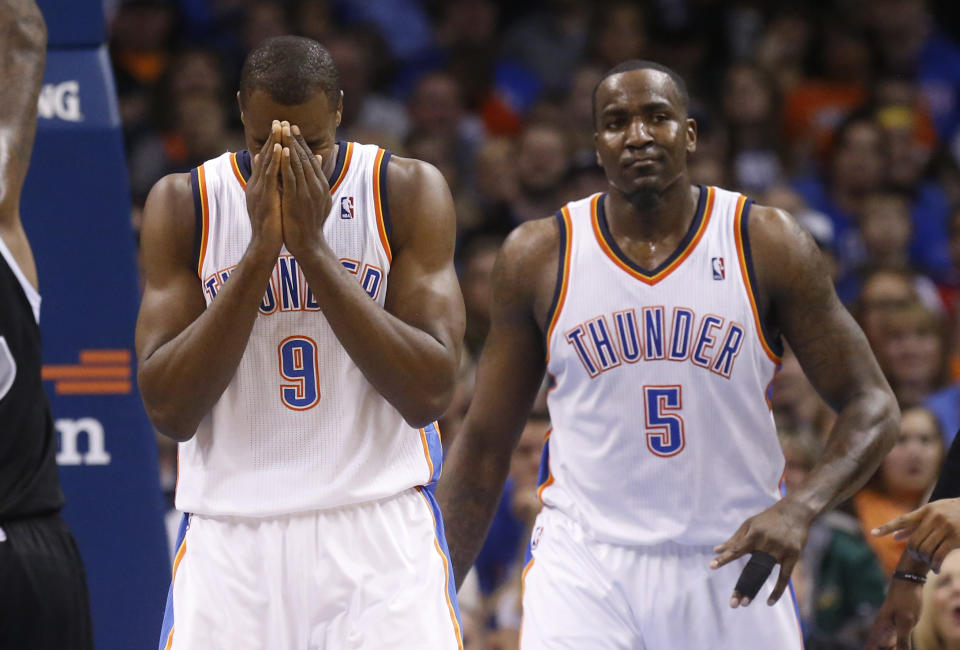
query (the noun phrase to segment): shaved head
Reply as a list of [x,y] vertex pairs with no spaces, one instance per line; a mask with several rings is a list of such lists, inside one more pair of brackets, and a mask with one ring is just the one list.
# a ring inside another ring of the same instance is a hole
[[266,39],[249,54],[243,66],[239,86],[241,102],[245,104],[254,91],[266,92],[275,103],[288,106],[303,104],[317,92],[324,92],[334,107],[339,103],[341,87],[339,73],[329,51],[315,40],[294,36],[280,36]]
[[594,122],[596,122],[597,110],[596,101],[599,88],[611,76],[635,70],[654,70],[666,74],[672,81],[678,92],[678,96],[682,104],[682,109],[686,112],[689,107],[689,96],[686,84],[682,77],[676,72],[668,67],[652,61],[633,59],[621,63],[605,72],[594,88],[593,95],[593,112]]

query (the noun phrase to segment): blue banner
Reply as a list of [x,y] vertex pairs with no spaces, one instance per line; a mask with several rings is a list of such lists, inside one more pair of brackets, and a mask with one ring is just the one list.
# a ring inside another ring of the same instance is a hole
[[48,36],[48,48],[96,48],[105,42],[106,38],[103,4],[102,0],[36,0],[43,14],[47,24]]
[[76,536],[88,575],[96,645],[99,650],[121,650],[156,647],[170,574],[154,436],[139,399],[135,381],[134,328],[139,297],[134,238],[130,222],[130,201],[118,113],[106,48],[98,44],[97,48],[48,52],[46,75],[38,104],[39,114],[37,136],[20,210],[36,257],[42,298],[41,325],[44,342],[44,375],[59,439],[58,465],[67,503],[63,514]]

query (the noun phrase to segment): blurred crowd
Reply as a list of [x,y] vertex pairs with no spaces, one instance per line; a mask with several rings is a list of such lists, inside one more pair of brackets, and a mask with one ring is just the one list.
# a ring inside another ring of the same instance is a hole
[[[458,223],[457,266],[467,309],[466,349],[453,405],[440,423],[446,442],[454,437],[471,398],[475,365],[489,324],[491,270],[504,235],[521,222],[550,215],[565,202],[606,188],[593,151],[591,94],[603,71],[628,58],[647,58],[668,65],[687,79],[700,140],[690,165],[694,182],[728,187],[790,212],[818,242],[841,297],[862,327],[904,409],[900,440],[866,488],[816,523],[793,584],[809,649],[860,648],[903,543],[869,536],[870,528],[920,505],[933,485],[946,448],[960,426],[960,6],[949,0],[654,0],[640,1],[550,0],[519,2],[472,0],[108,0],[111,53],[126,141],[135,231],[146,194],[165,173],[182,172],[243,143],[235,90],[244,54],[266,37],[294,33],[317,39],[330,50],[341,72],[345,100],[340,139],[377,143],[399,154],[428,161],[441,169],[455,196]],[[466,645],[473,650],[515,649],[520,621],[520,573],[524,550],[539,503],[536,496],[538,462],[549,420],[540,399],[519,443],[492,533],[460,598]],[[786,490],[804,479],[835,419],[788,350],[769,396],[786,456]],[[917,633],[919,650],[960,647],[960,559],[958,552],[927,586],[925,617]],[[160,441],[163,487],[172,500],[177,455],[169,442]]]

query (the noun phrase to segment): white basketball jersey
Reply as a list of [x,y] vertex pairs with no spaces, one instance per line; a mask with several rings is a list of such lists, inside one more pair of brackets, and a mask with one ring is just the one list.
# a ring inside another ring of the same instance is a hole
[[[235,375],[192,439],[180,444],[176,505],[180,511],[210,515],[271,516],[374,500],[435,481],[439,474],[441,449],[436,425],[419,430],[409,427],[395,408],[369,383],[336,338],[293,256],[284,247],[274,268],[246,348]],[[386,172],[390,154],[375,146],[339,142],[336,166],[330,181],[333,207],[323,227],[324,236],[345,267],[376,303],[383,307],[391,263],[389,208],[386,201]],[[250,167],[250,152],[227,153],[193,170],[194,195],[198,217],[198,271],[208,306],[213,301],[244,254],[252,237],[244,188]]]
[[769,343],[756,311],[746,222],[751,202],[741,195],[713,187],[702,188],[694,222],[676,251],[653,272],[638,268],[616,245],[607,224],[602,193],[567,205],[558,214],[563,256],[547,334],[547,370],[555,385],[547,395],[552,427],[542,469],[541,500],[576,520],[601,541],[641,546],[670,542],[710,546],[726,540],[746,518],[773,504],[779,497],[778,487],[784,463],[766,394],[778,364],[779,341]]

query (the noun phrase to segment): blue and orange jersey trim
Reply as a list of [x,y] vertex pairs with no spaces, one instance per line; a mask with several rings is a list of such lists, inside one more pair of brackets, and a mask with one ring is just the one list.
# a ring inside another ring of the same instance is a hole
[[190,171],[195,214],[195,230],[193,258],[198,277],[202,278],[202,269],[209,236],[209,209],[204,164]]
[[742,195],[737,200],[734,224],[736,246],[741,273],[762,347],[767,355],[774,364],[779,365],[783,352],[783,345],[779,338],[771,336],[759,311],[757,291],[758,286],[752,262],[752,258],[748,233],[748,224],[749,214],[753,201]]
[[[545,333],[545,361],[549,364],[550,348],[552,334],[564,304],[569,283],[572,240],[571,218],[568,206],[564,206],[556,215],[559,233],[559,258],[554,295],[547,314]],[[601,195],[596,196],[592,205],[595,207],[597,198]]]
[[387,171],[391,153],[383,149],[378,149],[373,170],[373,193],[378,232],[382,246],[388,261],[392,263],[392,251],[390,245],[390,237],[392,233],[392,228],[387,197]]
[[445,596],[448,609],[459,650],[463,650],[463,638],[460,620],[460,613],[455,584],[452,573],[452,565],[446,540],[441,511],[430,487],[416,487],[419,493],[426,503],[433,519],[435,533],[434,546],[442,561],[445,578],[446,591]]
[[437,422],[434,422],[419,430],[420,436],[429,473],[428,479],[424,485],[434,484],[440,477],[443,453],[441,433]]
[[622,250],[616,242],[610,230],[604,207],[605,193],[601,197],[592,213],[594,233],[601,248],[618,267],[636,279],[648,285],[656,284],[668,276],[685,261],[696,247],[708,226],[714,203],[715,195],[714,188],[700,186],[700,192],[693,219],[687,232],[675,251],[655,269],[647,270],[634,263]]
[[[249,166],[250,162],[250,155],[248,151],[244,150],[236,153],[231,153],[230,157],[231,167],[236,178],[243,189],[246,190],[247,181],[250,176],[251,170]],[[246,174],[241,167],[242,161],[245,157],[246,161]]]
[[550,438],[552,431],[552,426],[545,435],[545,439],[542,452],[538,478],[537,497],[543,504],[543,491],[554,483],[554,478],[549,467],[549,448]]

